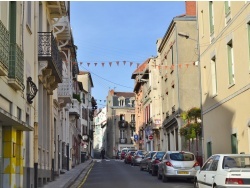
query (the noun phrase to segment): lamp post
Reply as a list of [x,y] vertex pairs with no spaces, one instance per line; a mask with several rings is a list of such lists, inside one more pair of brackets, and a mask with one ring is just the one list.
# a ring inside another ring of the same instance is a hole
[[197,62],[199,67],[198,66],[199,70],[199,85],[200,89],[199,87],[200,95],[200,102],[201,118],[201,122],[202,136],[201,141],[202,139],[202,164],[204,161],[204,132],[203,121],[203,117],[202,100],[202,88],[201,75],[201,71],[200,54],[199,41],[199,37],[197,37],[197,39],[190,38],[189,34],[187,33],[182,32],[178,32],[178,36],[195,41],[197,45],[197,54],[198,58]]

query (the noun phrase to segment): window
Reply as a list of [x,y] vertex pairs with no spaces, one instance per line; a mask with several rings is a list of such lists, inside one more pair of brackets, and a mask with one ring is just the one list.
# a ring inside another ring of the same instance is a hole
[[29,30],[31,30],[31,9],[32,11],[31,6],[32,1],[27,1],[27,22],[26,23]]
[[120,114],[120,118],[121,122],[123,120],[125,120],[124,114]]
[[208,171],[210,167],[211,163],[212,165],[213,159],[212,157],[208,159],[206,163],[202,166],[201,170],[204,171]]
[[227,45],[228,57],[228,71],[229,81],[229,85],[231,85],[235,83],[234,72],[234,60],[233,49],[233,45],[232,40],[230,40]]
[[21,110],[18,106],[17,109],[17,119],[20,120],[21,120],[21,115],[22,117]]
[[131,121],[135,121],[135,114],[131,114]]
[[212,85],[212,96],[215,96],[217,93],[217,79],[216,64],[216,60],[215,55],[211,60],[211,71]]
[[122,129],[120,131],[120,138],[123,139],[125,138],[125,131],[126,130]]
[[225,15],[228,15],[230,12],[230,1],[225,1]]
[[207,157],[210,157],[212,154],[212,143],[211,142],[207,142]]
[[85,104],[85,93],[83,93],[82,96],[82,103]]
[[232,154],[237,154],[238,152],[238,145],[237,138],[237,134],[232,134],[231,137],[231,142]]
[[209,3],[209,14],[210,28],[210,34],[214,33],[214,16],[213,3],[211,0]]

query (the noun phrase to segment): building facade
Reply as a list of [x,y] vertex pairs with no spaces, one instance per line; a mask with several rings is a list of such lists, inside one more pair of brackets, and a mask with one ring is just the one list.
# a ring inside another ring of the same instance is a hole
[[250,94],[249,85],[249,51],[250,15],[249,17],[250,5],[248,1],[228,1],[222,2],[212,1],[206,2],[198,2],[198,7],[197,11],[199,27],[199,39],[202,92],[202,108],[204,135],[204,154],[206,159],[214,153],[250,153],[249,105],[247,105],[248,98]]
[[134,143],[135,125],[135,109],[134,107],[135,97],[134,93],[130,92],[115,92],[114,90],[110,90],[107,97],[107,113],[106,142],[106,153],[107,157],[112,158],[116,157],[117,150],[120,150],[124,148],[135,148],[136,144]]

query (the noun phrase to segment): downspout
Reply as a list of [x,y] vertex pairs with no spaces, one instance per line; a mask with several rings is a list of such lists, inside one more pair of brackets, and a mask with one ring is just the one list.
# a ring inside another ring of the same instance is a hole
[[[180,114],[180,94],[179,90],[180,92],[179,87],[179,73],[178,58],[178,36],[177,27],[175,23],[175,33],[176,37],[175,35],[176,43],[176,62],[177,78],[177,90],[178,94],[177,92],[178,98],[178,112],[176,113]],[[181,146],[181,136],[180,138],[179,134],[175,135],[179,138],[177,138],[178,140],[178,150],[182,149]],[[178,131],[181,127],[181,122],[179,117],[174,117],[176,120],[178,124]]]
[[[34,188],[37,188],[38,186],[38,112],[39,100],[38,96],[34,98],[34,144],[33,142],[34,146]],[[34,48],[36,49],[34,52],[34,82],[37,86],[37,87],[39,86],[38,73],[39,66],[38,59],[38,40],[34,40]],[[34,9],[34,30],[35,30],[34,34],[36,35],[35,39],[37,39],[38,27],[37,23],[39,22],[38,17],[39,7],[39,3],[36,3]]]

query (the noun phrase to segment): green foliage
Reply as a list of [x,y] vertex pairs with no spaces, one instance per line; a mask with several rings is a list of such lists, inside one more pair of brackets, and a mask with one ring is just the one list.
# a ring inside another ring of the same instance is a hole
[[187,122],[184,126],[180,128],[180,135],[185,137],[186,140],[192,139],[197,137],[201,134],[202,130],[201,123],[198,123],[198,119],[201,119],[201,112],[200,108],[193,107],[195,108],[191,108],[189,111],[181,113],[181,117],[184,122]]
[[73,98],[79,100],[77,101],[81,102],[80,95],[73,93]]

